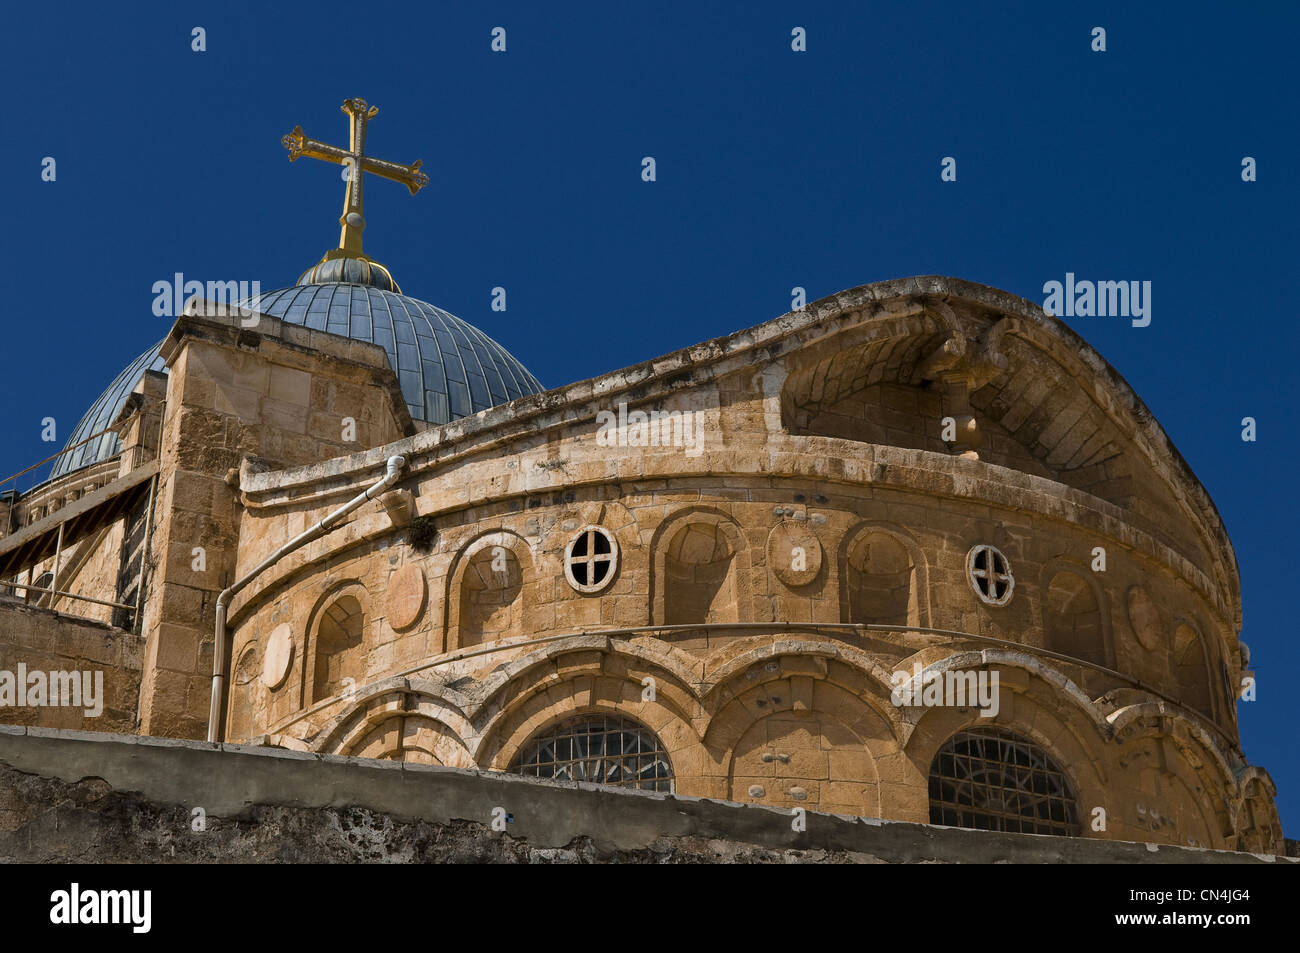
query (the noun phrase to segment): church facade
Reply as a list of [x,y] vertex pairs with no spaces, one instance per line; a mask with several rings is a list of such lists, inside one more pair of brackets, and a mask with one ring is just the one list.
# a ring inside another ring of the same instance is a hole
[[[223,741],[586,781],[754,804],[975,828],[1282,853],[1272,780],[1241,753],[1235,700],[1248,671],[1235,555],[1215,506],[1149,411],[1110,365],[1064,325],[1027,301],[974,283],[930,276],[856,287],[754,327],[610,374],[548,391],[495,341],[436,307],[402,294],[388,271],[361,253],[359,212],[350,238],[346,206],[340,247],[291,287],[230,308],[194,299],[162,342],[132,363],[91,411],[47,482],[0,505],[0,579],[8,581],[1,662],[91,660],[108,670],[106,719],[63,710],[0,712],[6,720]],[[88,636],[63,625],[71,615],[100,622]]]

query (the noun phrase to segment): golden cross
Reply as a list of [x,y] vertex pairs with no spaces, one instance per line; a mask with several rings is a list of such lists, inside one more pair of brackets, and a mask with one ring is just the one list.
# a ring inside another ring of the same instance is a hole
[[365,226],[363,210],[363,173],[372,173],[407,185],[413,195],[430,182],[427,175],[421,171],[421,159],[408,166],[364,155],[366,124],[377,115],[379,109],[358,98],[345,100],[340,110],[349,116],[351,149],[345,149],[323,143],[305,136],[300,125],[282,139],[292,162],[302,155],[343,165],[348,168],[344,208],[339,222],[342,227],[338,251],[325,257],[362,257],[362,232]]

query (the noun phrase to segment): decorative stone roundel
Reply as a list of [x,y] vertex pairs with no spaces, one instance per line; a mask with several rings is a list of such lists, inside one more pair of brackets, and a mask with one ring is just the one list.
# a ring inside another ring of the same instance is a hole
[[822,561],[822,548],[816,535],[802,523],[784,521],[774,526],[769,535],[767,543],[767,557],[768,565],[781,581],[792,587],[807,585],[817,577]]
[[262,680],[267,689],[274,690],[281,686],[288,676],[293,658],[294,646],[291,626],[288,622],[277,625],[267,639],[263,661]]
[[1163,628],[1163,621],[1154,601],[1144,587],[1134,586],[1129,589],[1127,600],[1127,607],[1130,624],[1140,644],[1148,651],[1154,650],[1160,645]]
[[395,630],[402,630],[410,627],[418,621],[423,613],[427,592],[425,577],[419,566],[414,564],[407,564],[400,568],[390,576],[387,587],[385,608],[388,624]]

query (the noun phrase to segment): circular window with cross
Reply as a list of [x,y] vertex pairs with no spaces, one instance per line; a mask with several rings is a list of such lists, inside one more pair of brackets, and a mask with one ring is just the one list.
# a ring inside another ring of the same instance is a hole
[[590,525],[580,530],[569,542],[565,551],[564,567],[566,579],[575,590],[586,593],[594,593],[603,589],[612,581],[617,567],[618,551],[617,543],[611,533],[602,527]]
[[1011,600],[1014,587],[1014,580],[1009,562],[1004,555],[995,547],[981,544],[973,547],[969,552],[967,558],[967,573],[971,586],[982,601],[987,604],[997,606],[1004,606]]

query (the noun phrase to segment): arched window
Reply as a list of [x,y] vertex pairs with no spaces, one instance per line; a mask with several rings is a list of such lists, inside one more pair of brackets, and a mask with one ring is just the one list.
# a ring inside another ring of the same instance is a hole
[[657,736],[639,723],[619,715],[589,714],[563,721],[541,731],[526,743],[511,768],[511,772],[532,777],[618,786],[672,793],[673,773],[669,758]]
[[363,640],[364,616],[361,605],[355,597],[345,595],[336,600],[322,613],[317,631],[317,641],[313,685],[313,701],[319,701],[342,691],[345,679],[352,678],[358,687],[363,683],[365,646]]
[[522,631],[523,620],[522,605],[523,572],[519,559],[511,546],[493,545],[480,549],[469,561],[461,581],[459,621],[459,646],[463,648],[497,640]]
[[665,563],[665,625],[729,623],[738,621],[738,594],[736,576],[736,553],[725,532],[718,524],[698,522],[683,527],[674,535],[667,548]]
[[913,590],[914,567],[912,558],[902,544],[889,534],[871,531],[858,539],[847,554],[845,584],[847,588],[848,622],[865,624],[898,625],[916,624],[917,619],[915,594]]
[[1210,677],[1203,644],[1197,632],[1185,623],[1179,625],[1176,631],[1174,648],[1175,674],[1183,703],[1208,717],[1213,718]]
[[1044,620],[1047,649],[1074,658],[1100,665],[1107,664],[1105,643],[1101,623],[1101,615],[1095,593],[1085,579],[1072,571],[1060,571],[1053,576],[1045,593]]
[[46,571],[36,578],[32,585],[36,588],[27,590],[28,598],[29,602],[40,604],[43,600],[47,602],[51,598],[48,592],[37,590],[49,590],[53,588],[54,580],[54,576],[52,572]]
[[1068,780],[1047,753],[1031,742],[1000,729],[973,729],[958,733],[946,742],[933,759],[929,776],[930,820],[932,824],[996,831],[1073,836],[1080,835],[1077,805]]
[[1237,822],[1237,850],[1259,853],[1275,853],[1279,851],[1283,838],[1278,816],[1269,793],[1260,779],[1256,777],[1246,782],[1243,789],[1243,796]]

